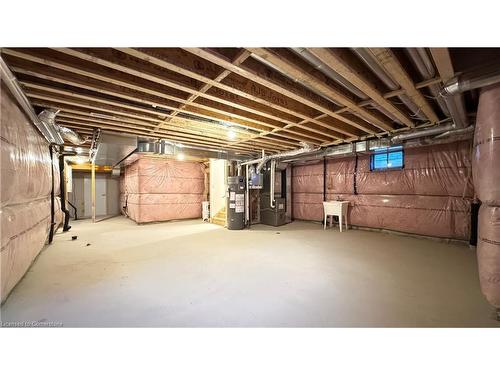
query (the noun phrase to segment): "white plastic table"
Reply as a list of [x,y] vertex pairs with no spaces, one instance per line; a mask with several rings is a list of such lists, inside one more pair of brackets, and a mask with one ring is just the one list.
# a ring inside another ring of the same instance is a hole
[[332,225],[332,216],[339,216],[339,222],[340,232],[342,232],[343,217],[345,220],[346,231],[348,228],[347,212],[349,204],[349,201],[323,201],[324,213],[324,229],[326,229],[327,216],[330,216],[330,228]]

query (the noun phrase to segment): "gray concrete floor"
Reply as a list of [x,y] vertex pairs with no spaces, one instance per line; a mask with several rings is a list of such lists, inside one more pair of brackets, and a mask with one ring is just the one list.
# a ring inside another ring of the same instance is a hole
[[[480,293],[474,252],[466,246],[382,233],[355,230],[339,233],[337,228],[322,231],[322,225],[305,222],[295,222],[280,228],[257,225],[250,230],[230,231],[218,226],[195,220],[138,226],[124,217],[117,217],[95,224],[86,220],[74,222],[70,232],[56,235],[54,244],[44,250],[1,308],[2,322],[24,321],[59,322],[66,326],[239,327],[385,327],[500,326],[493,318],[492,310]],[[78,235],[77,241],[71,241],[71,235]]]

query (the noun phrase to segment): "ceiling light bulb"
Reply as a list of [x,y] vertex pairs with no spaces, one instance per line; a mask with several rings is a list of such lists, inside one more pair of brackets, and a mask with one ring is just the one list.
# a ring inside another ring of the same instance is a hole
[[229,129],[227,133],[227,135],[228,139],[233,140],[236,138],[236,132],[234,131],[235,130]]
[[176,156],[177,160],[180,160],[181,161],[185,159],[185,155],[182,153],[178,153]]

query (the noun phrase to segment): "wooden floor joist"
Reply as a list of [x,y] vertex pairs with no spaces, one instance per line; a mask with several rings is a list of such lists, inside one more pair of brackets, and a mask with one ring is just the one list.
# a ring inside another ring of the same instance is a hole
[[390,73],[392,78],[404,89],[406,94],[422,111],[429,120],[433,123],[439,121],[438,117],[430,105],[421,92],[417,90],[413,81],[409,75],[404,69],[392,51],[388,48],[370,48],[370,50],[380,64],[382,66]]
[[[150,71],[146,72],[138,67],[131,68],[121,59],[119,63],[105,59],[96,57],[95,54],[88,54],[97,51],[91,51],[83,52],[72,49],[57,49],[57,51],[91,62],[98,64],[126,73],[171,87],[192,94],[197,94],[202,97],[231,106],[234,106],[244,110],[276,121],[280,121],[286,124],[292,124],[294,123],[291,117],[286,117],[277,113],[273,114],[272,110],[279,111],[295,117],[300,117],[299,113],[288,108],[268,102],[264,99],[215,81],[198,74],[190,72],[183,68],[177,68],[172,64],[166,63],[159,59],[150,56],[132,49],[126,49],[137,58],[141,57],[144,62],[154,64],[166,69],[171,68],[177,73],[181,72],[189,78],[196,79],[204,83],[210,83],[214,86],[222,90],[237,95],[230,100],[222,99],[223,94],[217,95],[213,95],[205,93],[201,93],[197,90],[172,80],[168,80],[158,74],[154,74]],[[298,133],[307,135],[306,131]],[[324,132],[325,136],[329,137],[328,133]],[[339,138],[339,136],[332,136],[332,138]],[[251,104],[251,101],[260,105]],[[288,133],[292,133],[292,130],[287,130]],[[270,107],[266,110],[264,107]]]
[[248,154],[259,152],[277,152],[299,148],[304,143],[319,146],[340,144],[370,137],[376,137],[423,125],[418,120],[415,124],[408,110],[392,98],[405,94],[419,107],[432,124],[442,121],[433,110],[433,101],[420,90],[454,76],[448,49],[430,48],[439,75],[423,82],[415,81],[393,50],[386,48],[369,48],[380,66],[401,86],[387,93],[369,68],[347,48],[305,48],[309,53],[351,85],[344,85],[303,55],[284,48],[3,48],[2,55],[35,107],[60,109],[56,121],[85,135],[98,128],[154,139],[167,139],[189,145],[220,150],[226,149]]
[[330,49],[322,48],[311,48],[307,50],[317,58],[360,90],[373,100],[377,104],[390,113],[409,128],[414,127],[412,120],[405,114],[387,99],[383,97],[383,94],[376,89],[370,82],[365,79],[357,72],[344,60],[340,54]]

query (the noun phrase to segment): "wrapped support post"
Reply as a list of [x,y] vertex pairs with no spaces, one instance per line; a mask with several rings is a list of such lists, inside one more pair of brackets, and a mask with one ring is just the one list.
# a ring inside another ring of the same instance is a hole
[[489,303],[497,308],[497,316],[500,320],[500,181],[500,84],[485,88],[481,90],[477,115],[476,128],[474,140],[473,177],[475,189],[477,196],[482,202],[479,214],[478,237],[477,254],[481,289]]

